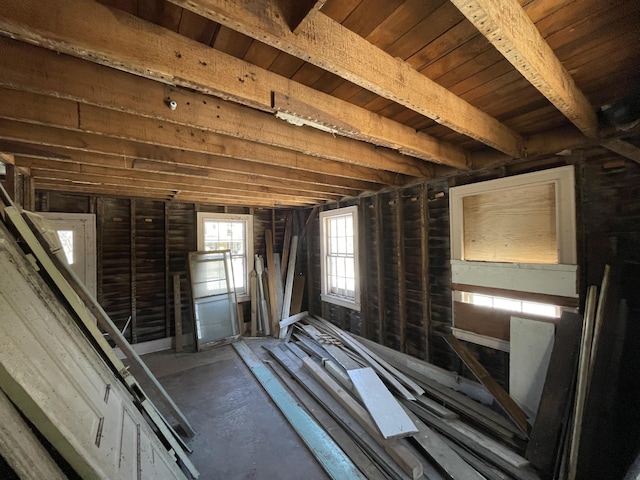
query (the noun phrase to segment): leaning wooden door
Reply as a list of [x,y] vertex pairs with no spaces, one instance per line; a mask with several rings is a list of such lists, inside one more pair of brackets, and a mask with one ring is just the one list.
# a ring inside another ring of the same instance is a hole
[[0,223],[0,387],[23,413],[57,449],[83,479],[185,479],[173,456],[162,444],[135,405],[130,394],[103,361],[79,329],[69,314],[36,272],[33,265],[21,252],[4,227]]
[[68,263],[71,269],[84,284],[94,297],[96,296],[96,222],[94,214],[67,213],[53,213],[37,212],[40,216],[44,217],[56,232]]

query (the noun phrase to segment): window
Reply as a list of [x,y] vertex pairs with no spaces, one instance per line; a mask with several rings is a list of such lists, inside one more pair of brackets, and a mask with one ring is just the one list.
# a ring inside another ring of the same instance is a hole
[[574,308],[578,303],[574,170],[572,166],[568,166],[450,188],[451,249],[451,277],[453,293],[453,333],[464,340],[508,351],[510,335],[510,319],[512,315],[554,318],[560,317],[563,308]]
[[353,206],[320,213],[321,261],[322,288],[321,297],[323,301],[360,311],[358,260],[357,253],[358,240],[357,227],[358,223],[357,212],[357,207]]
[[199,251],[231,250],[231,254],[234,284],[238,301],[249,301],[250,297],[248,289],[251,260],[253,259],[253,219],[252,215],[210,213],[198,212],[197,217],[197,247]]

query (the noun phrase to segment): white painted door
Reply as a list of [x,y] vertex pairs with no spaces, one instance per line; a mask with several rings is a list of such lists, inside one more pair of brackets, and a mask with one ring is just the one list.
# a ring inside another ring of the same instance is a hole
[[65,254],[67,261],[74,272],[85,285],[95,298],[96,294],[96,223],[94,214],[64,213],[37,213],[48,221],[57,233],[58,238]]
[[135,405],[130,394],[102,360],[75,323],[70,315],[35,271],[33,264],[26,259],[0,222],[0,387],[21,411],[57,449],[83,479],[164,480],[185,478],[175,461],[174,454],[165,448]]

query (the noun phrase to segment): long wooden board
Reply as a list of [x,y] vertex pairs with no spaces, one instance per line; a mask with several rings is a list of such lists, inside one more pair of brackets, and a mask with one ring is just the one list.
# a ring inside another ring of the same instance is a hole
[[397,401],[371,367],[347,370],[347,374],[353,383],[354,388],[365,405],[382,436],[386,439],[404,437],[418,432],[416,427]]
[[345,478],[367,480],[354,464],[328,435],[298,404],[290,393],[286,391],[276,378],[243,341],[233,343],[233,347],[290,423],[331,478],[338,480]]
[[289,351],[276,347],[265,347],[281,366],[283,366],[312,397],[321,404],[334,420],[347,430],[363,451],[378,463],[389,477],[395,479],[402,479],[406,478],[404,473],[382,445],[378,443],[356,419],[341,404],[331,393],[327,390],[304,368],[301,359],[304,355],[298,358]]
[[433,460],[453,479],[458,480],[481,480],[484,478],[454,451],[441,436],[430,428],[408,409],[405,406],[405,410],[411,420],[418,429],[418,432],[412,435],[413,437],[427,454]]
[[414,454],[396,440],[384,440],[379,433],[370,416],[365,409],[318,365],[314,361],[309,358],[302,359],[304,365],[316,380],[321,383],[360,424],[370,435],[384,445],[385,449],[411,478],[416,480],[423,475],[423,468],[422,463],[418,460]]
[[452,335],[445,335],[443,338],[478,379],[492,394],[501,407],[514,422],[523,433],[528,436],[529,432],[529,427],[526,414],[489,373],[486,369],[471,353],[464,344]]
[[[349,457],[354,463],[366,476],[368,480],[385,480],[389,478],[381,472],[380,468],[359,446],[356,439],[350,436],[347,430],[327,411],[321,405],[313,396],[298,383],[298,379],[278,362],[271,362],[269,366],[279,379],[292,393],[310,414]],[[274,356],[280,354],[282,358],[287,354],[274,347],[268,351]]]
[[277,303],[276,284],[276,276],[274,252],[273,235],[273,231],[269,229],[265,231],[266,253],[267,264],[268,270],[267,274],[269,291],[269,317],[270,330],[274,337],[279,336],[279,323]]
[[557,452],[561,447],[561,434],[568,421],[568,407],[571,403],[571,392],[572,380],[575,373],[578,357],[581,328],[581,317],[576,313],[564,312],[556,328],[556,336],[544,384],[537,417],[532,429],[525,456],[541,472],[546,475],[552,475]]

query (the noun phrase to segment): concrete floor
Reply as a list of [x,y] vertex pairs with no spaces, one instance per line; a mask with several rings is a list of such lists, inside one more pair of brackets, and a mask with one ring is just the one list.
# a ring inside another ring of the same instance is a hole
[[[202,480],[217,479],[230,480],[241,479],[316,480],[329,478],[232,347],[228,345],[199,353],[184,352],[177,354],[171,351],[153,353],[142,357],[183,412],[197,433],[194,438],[186,441],[193,451],[190,458],[200,472]],[[272,339],[246,339],[245,343],[261,358],[268,358],[266,351],[260,347],[264,344],[276,342]],[[151,390],[142,385],[161,412],[173,423],[173,419]]]

